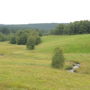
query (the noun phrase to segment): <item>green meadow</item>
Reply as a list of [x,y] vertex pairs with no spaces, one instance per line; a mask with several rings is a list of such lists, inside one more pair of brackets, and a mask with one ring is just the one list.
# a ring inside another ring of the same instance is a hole
[[[90,90],[90,34],[82,34],[84,35],[79,35],[53,36],[43,36],[42,39],[42,43],[37,46],[36,46],[35,50],[27,50],[25,45],[21,45],[9,44],[9,42],[0,42],[0,90]],[[53,52],[56,47],[60,47],[63,50],[65,59],[65,68],[72,65],[72,62],[75,61],[79,62],[81,66],[80,67],[77,71],[77,73],[71,73],[64,69],[64,70],[55,69],[51,67],[51,61],[53,53]]]

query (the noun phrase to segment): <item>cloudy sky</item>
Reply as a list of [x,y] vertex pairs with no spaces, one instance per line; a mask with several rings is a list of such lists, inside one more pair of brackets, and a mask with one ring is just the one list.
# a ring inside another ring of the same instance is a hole
[[37,23],[64,23],[76,21],[83,20],[90,20],[90,0],[0,0],[0,24],[20,24]]

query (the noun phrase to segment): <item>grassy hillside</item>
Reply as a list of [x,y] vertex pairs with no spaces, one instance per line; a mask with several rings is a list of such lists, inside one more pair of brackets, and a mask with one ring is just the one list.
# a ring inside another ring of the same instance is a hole
[[[0,42],[0,90],[89,90],[90,88],[90,48],[90,35],[73,35],[69,36],[48,36],[42,37],[42,43],[36,47],[36,49],[32,51],[27,50],[25,46],[23,45],[12,45],[7,42]],[[53,49],[58,46],[63,49],[66,61],[65,67],[70,64],[71,61],[76,61],[80,62],[81,66],[79,70],[78,68],[78,73],[71,73],[65,70],[58,70],[51,68],[50,63],[51,65],[51,57],[53,53]]]
[[43,43],[38,46],[37,49],[42,52],[48,52],[46,53],[50,52],[48,53],[52,52],[55,47],[59,47],[63,49],[65,53],[90,53],[90,41],[89,43],[90,39],[90,35],[89,34],[87,35],[78,35],[64,36],[49,36],[43,37]]

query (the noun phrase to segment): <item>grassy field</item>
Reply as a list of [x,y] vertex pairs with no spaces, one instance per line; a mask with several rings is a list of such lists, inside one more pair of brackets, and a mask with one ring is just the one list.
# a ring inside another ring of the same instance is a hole
[[[62,36],[46,36],[42,37],[42,43],[36,47],[36,49],[32,51],[27,50],[25,46],[23,45],[14,45],[10,44],[7,42],[0,42],[0,90],[90,90],[90,35],[88,34],[86,35],[80,35]],[[66,62],[65,67],[69,65],[71,61],[76,61],[80,62],[81,66],[78,70],[78,73],[72,73],[65,70],[59,70],[51,68],[51,58],[53,54],[53,51],[55,47],[59,47],[63,49]]]

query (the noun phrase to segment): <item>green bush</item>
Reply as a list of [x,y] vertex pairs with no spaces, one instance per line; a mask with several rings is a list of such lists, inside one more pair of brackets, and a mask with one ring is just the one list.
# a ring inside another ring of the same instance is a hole
[[35,41],[34,36],[29,36],[27,40],[27,45],[26,43],[27,49],[32,50],[35,48]]
[[35,45],[37,45],[41,43],[41,39],[40,36],[36,36],[35,39]]
[[60,48],[56,48],[54,54],[52,58],[52,67],[55,68],[61,68],[59,69],[63,68],[64,64],[64,58],[62,50]]
[[25,45],[27,43],[27,39],[28,35],[26,31],[18,31],[16,34],[16,43],[19,45]]
[[12,44],[16,44],[16,36],[12,34],[11,33],[9,40],[10,43]]

